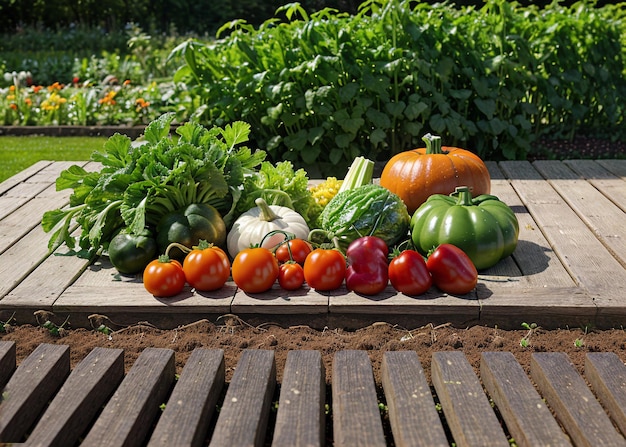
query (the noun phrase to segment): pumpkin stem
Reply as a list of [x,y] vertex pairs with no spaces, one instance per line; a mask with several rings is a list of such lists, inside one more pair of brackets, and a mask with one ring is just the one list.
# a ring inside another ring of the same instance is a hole
[[421,139],[425,142],[426,146],[426,154],[443,154],[442,147],[441,137],[428,133]]
[[455,187],[455,192],[450,195],[458,197],[456,205],[465,206],[469,206],[473,205],[472,198],[472,194],[470,188],[466,186]]
[[260,214],[259,219],[262,221],[271,222],[277,219],[281,218],[274,212],[263,198],[260,197],[255,200],[255,203],[260,210]]

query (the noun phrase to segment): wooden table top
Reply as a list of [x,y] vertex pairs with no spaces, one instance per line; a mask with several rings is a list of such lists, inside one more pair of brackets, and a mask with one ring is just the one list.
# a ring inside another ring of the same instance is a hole
[[61,171],[73,164],[89,165],[85,162],[39,162],[0,184],[0,322],[12,317],[19,323],[36,323],[41,311],[54,313],[54,322],[61,323],[69,316],[71,327],[91,327],[100,315],[121,326],[145,321],[165,329],[206,318],[213,321],[237,317],[251,324],[307,325],[318,329],[331,328],[354,329],[382,321],[411,329],[428,324],[451,323],[464,326],[478,324],[518,330],[522,322],[535,323],[545,328],[591,326],[597,328],[622,327],[626,321],[626,160],[570,160],[566,161],[508,161],[487,163],[492,177],[492,192],[513,209],[520,223],[519,243],[513,255],[479,274],[479,283],[475,291],[465,296],[451,296],[434,289],[419,297],[411,297],[395,292],[389,285],[385,292],[375,297],[360,296],[342,289],[322,294],[306,288],[291,293],[276,286],[267,293],[255,295],[243,293],[231,282],[217,292],[199,293],[187,288],[177,298],[157,299],[145,291],[140,277],[121,277],[104,256],[94,260],[79,258],[62,246],[52,255],[47,250],[48,235],[40,226],[42,213],[66,205],[71,190],[56,192],[55,181]]

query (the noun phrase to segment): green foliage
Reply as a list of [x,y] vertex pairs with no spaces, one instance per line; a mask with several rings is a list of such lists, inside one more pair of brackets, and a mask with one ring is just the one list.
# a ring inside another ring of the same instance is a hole
[[431,132],[441,135],[447,143],[473,150],[485,159],[524,159],[533,149],[533,142],[542,135],[571,136],[575,131],[604,129],[615,138],[626,138],[624,120],[626,89],[626,46],[622,45],[626,33],[625,4],[594,8],[593,3],[579,2],[567,8],[554,2],[542,9],[501,0],[488,0],[483,7],[458,8],[446,3],[434,6],[402,0],[366,0],[354,16],[328,8],[310,14],[298,3],[287,4],[257,28],[241,20],[224,25],[215,42],[186,41],[172,53],[186,62],[174,78],[191,84],[204,105],[203,122],[221,125],[239,119],[252,124],[252,138],[268,152],[271,161],[288,160],[314,174],[343,175],[354,157],[361,155],[374,160],[384,160],[398,152],[418,146],[424,133]]

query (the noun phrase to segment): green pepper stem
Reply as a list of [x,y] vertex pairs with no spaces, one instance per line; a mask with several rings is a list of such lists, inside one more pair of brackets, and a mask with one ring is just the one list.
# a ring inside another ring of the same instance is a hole
[[455,187],[455,192],[450,195],[458,197],[456,205],[463,206],[469,206],[473,205],[472,198],[472,194],[470,188],[466,186]]
[[421,139],[425,142],[426,146],[426,154],[443,154],[442,147],[441,137],[428,133]]
[[260,197],[255,200],[255,203],[260,210],[260,214],[259,219],[263,221],[270,222],[280,218],[270,207],[267,203],[263,198]]

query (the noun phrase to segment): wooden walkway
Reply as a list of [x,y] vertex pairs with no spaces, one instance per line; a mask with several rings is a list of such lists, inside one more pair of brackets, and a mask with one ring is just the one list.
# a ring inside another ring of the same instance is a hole
[[279,384],[273,350],[243,350],[230,382],[226,384],[223,350],[194,349],[176,381],[173,350],[147,347],[125,373],[122,349],[95,348],[70,371],[68,345],[41,344],[16,368],[14,342],[0,342],[0,387],[3,391],[0,403],[0,442],[37,446],[201,446],[288,446],[446,446],[507,447],[513,439],[516,446],[626,446],[626,391],[626,365],[613,353],[587,353],[584,374],[580,375],[565,353],[533,353],[529,377],[510,352],[483,352],[478,376],[461,351],[435,352],[431,360],[431,378],[426,377],[420,360],[414,351],[386,351],[382,361],[382,383],[376,384],[367,351],[337,351],[332,360],[332,383],[327,384],[320,351],[290,351]]
[[390,286],[378,297],[363,297],[342,289],[325,294],[305,289],[288,293],[275,286],[270,292],[260,295],[249,295],[237,290],[232,281],[215,293],[199,293],[186,289],[180,296],[170,299],[157,299],[145,292],[140,278],[118,276],[106,258],[86,259],[71,255],[64,246],[50,256],[47,252],[48,235],[42,231],[40,223],[43,212],[67,205],[69,191],[56,192],[54,183],[60,172],[75,163],[42,161],[0,184],[0,322],[13,315],[19,323],[36,323],[33,313],[42,310],[54,313],[59,324],[69,315],[71,327],[91,327],[90,315],[105,315],[120,326],[146,321],[166,329],[201,319],[234,314],[252,323],[305,324],[315,328],[357,328],[379,321],[411,327],[448,322],[465,325],[482,324],[519,329],[521,322],[535,322],[545,328],[561,326],[580,327],[591,325],[597,328],[622,327],[626,319],[626,160],[571,160],[566,162],[554,161],[488,163],[492,178],[492,193],[513,208],[520,222],[520,241],[514,254],[487,271],[481,272],[477,289],[466,297],[449,296],[434,289],[424,296],[413,298],[395,292]]

